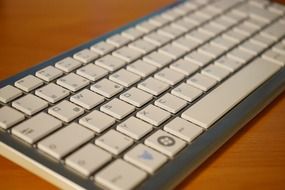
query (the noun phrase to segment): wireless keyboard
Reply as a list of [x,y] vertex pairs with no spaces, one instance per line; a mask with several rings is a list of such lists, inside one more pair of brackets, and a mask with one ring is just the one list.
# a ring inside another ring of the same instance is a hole
[[120,29],[94,40],[1,82],[0,87],[0,151],[1,155],[17,163],[61,188],[68,189],[172,189],[196,168],[285,89],[285,6],[268,1],[248,0],[194,0],[176,2],[161,10]]

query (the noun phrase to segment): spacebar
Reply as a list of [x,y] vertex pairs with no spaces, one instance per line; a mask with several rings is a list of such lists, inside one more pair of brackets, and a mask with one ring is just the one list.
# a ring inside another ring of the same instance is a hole
[[280,69],[280,66],[271,62],[269,62],[263,59],[257,59],[251,63],[235,74],[230,78],[223,83],[184,112],[182,114],[183,118],[192,122],[204,128],[208,128],[225,114],[258,87]]

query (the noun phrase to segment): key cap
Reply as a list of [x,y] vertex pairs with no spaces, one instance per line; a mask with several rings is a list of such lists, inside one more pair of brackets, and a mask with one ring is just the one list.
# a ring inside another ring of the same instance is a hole
[[132,72],[143,77],[145,77],[153,73],[153,72],[157,70],[157,67],[154,66],[145,62],[146,61],[139,60],[137,61],[132,64],[127,66],[127,70]]
[[38,96],[52,103],[55,103],[60,100],[69,95],[70,93],[69,91],[53,83],[51,83],[41,88],[36,90],[35,93]]
[[267,10],[262,8],[254,7],[256,8],[251,8],[248,13],[249,13],[250,17],[263,21],[268,22],[268,23],[271,22],[277,18],[278,18],[278,14],[273,13],[275,12],[270,12]]
[[73,120],[78,117],[84,113],[84,110],[80,107],[66,100],[63,100],[63,101],[48,109],[48,113],[66,122],[69,122]]
[[265,49],[264,46],[261,46],[250,41],[247,41],[243,43],[238,47],[241,49],[246,51],[251,54],[256,55],[260,53]]
[[107,55],[95,61],[95,64],[100,66],[110,71],[114,71],[124,66],[127,63],[123,60],[118,58],[111,55]]
[[208,23],[199,28],[198,29],[198,30],[206,33],[211,36],[216,36],[223,32],[224,30],[223,28],[216,26],[218,25],[212,24],[211,22],[209,23]]
[[132,62],[140,57],[143,53],[139,51],[129,47],[125,46],[119,49],[114,51],[112,54],[117,57],[126,61],[127,62]]
[[173,28],[176,28],[182,30],[184,32],[190,31],[191,30],[195,28],[196,26],[195,24],[186,20],[182,18],[183,19],[180,19],[170,24]]
[[171,39],[170,37],[164,36],[156,32],[152,32],[154,33],[151,33],[145,36],[144,37],[143,39],[157,46],[161,46],[166,43],[170,41]]
[[98,138],[95,140],[95,144],[116,155],[120,154],[120,153],[133,144],[133,140],[130,138],[112,129],[111,129],[103,135]]
[[102,132],[113,125],[115,123],[115,119],[99,111],[95,110],[93,111],[87,115],[83,117],[79,120],[79,123],[88,128],[98,133],[100,133]]
[[148,105],[147,107],[142,110],[138,112],[137,112],[136,116],[141,119],[155,126],[158,126],[168,119],[171,115],[170,113],[159,108],[153,105]]
[[70,101],[77,104],[86,109],[91,109],[103,102],[104,102],[104,97],[90,91],[90,90],[85,89],[80,92],[70,97]]
[[128,87],[139,81],[141,77],[124,69],[122,69],[109,76],[109,79],[126,87]]
[[192,74],[193,73],[198,70],[199,66],[196,64],[192,63],[189,61],[183,59],[179,59],[179,60],[170,65],[170,68],[183,74],[188,76]]
[[128,43],[129,41],[130,43],[130,39],[123,36],[119,34],[117,34],[107,39],[107,42],[117,47],[120,47]]
[[120,159],[118,159],[99,172],[99,173],[95,175],[95,178],[96,182],[101,184],[106,187],[110,189],[119,190],[129,190],[134,188],[135,187],[144,180],[147,176],[147,174],[143,171],[132,165]]
[[39,87],[39,86],[43,85],[43,81],[32,75],[29,75],[15,82],[15,86],[27,92],[29,92]]
[[7,103],[15,99],[23,94],[22,91],[10,85],[8,85],[0,89],[0,101],[4,103]]
[[226,16],[222,15],[218,17],[213,20],[212,21],[211,23],[216,26],[221,28],[225,30],[229,28],[235,24],[236,24],[236,20],[232,20],[228,19],[229,18],[225,15]]
[[199,66],[203,66],[202,67],[208,64],[209,64],[209,63],[213,58],[199,51],[196,51],[192,52],[188,54],[184,57],[184,59],[196,64]]
[[99,57],[99,54],[95,53],[95,52],[88,49],[83,49],[85,50],[82,50],[77,53],[76,53],[73,55],[74,59],[75,59],[86,64],[87,63],[88,63]]
[[278,64],[282,66],[285,66],[285,55],[283,55],[279,53],[275,52],[271,50],[269,50],[265,52],[262,56],[262,58],[263,58],[274,63]]
[[172,90],[171,93],[176,96],[181,98],[187,101],[192,102],[196,99],[201,95],[202,95],[203,92],[199,89],[191,86],[185,83],[183,83],[181,84],[177,87]]
[[208,43],[208,44],[203,45],[203,46],[198,49],[198,52],[200,52],[211,57],[215,59],[216,58],[222,54],[224,53],[224,49],[214,46]]
[[243,50],[239,48],[236,48],[234,49],[227,54],[227,56],[238,61],[239,61],[243,63],[247,63],[248,61],[254,57],[255,56],[251,54],[246,51]]
[[131,28],[129,29],[128,29],[122,32],[122,36],[126,37],[132,40],[134,40],[144,35],[144,32],[141,31],[135,28]]
[[233,72],[240,68],[243,64],[243,63],[239,61],[226,56],[224,56],[222,57],[216,61],[215,60],[215,64],[230,71],[231,72]]
[[102,80],[98,82],[91,86],[91,90],[108,98],[110,98],[123,90],[123,88],[122,86],[111,81],[107,79],[102,79]]
[[148,147],[142,144],[139,144],[124,155],[124,159],[152,174],[159,168],[167,161],[167,157]]
[[172,60],[173,59],[159,52],[153,52],[153,53],[146,55],[148,56],[143,57],[143,61],[144,61],[153,65],[160,68],[170,63],[171,63]]
[[216,37],[216,38],[210,41],[210,44],[216,47],[222,48],[222,49],[226,51],[230,49],[236,45],[237,43],[233,41],[228,39],[221,36],[220,37]]
[[[202,99],[198,102],[192,106],[182,114],[183,118],[192,122],[204,128],[208,128],[211,126],[221,117],[244,98],[280,69],[280,66],[278,65],[259,58],[254,61],[223,83]],[[215,111],[214,112],[208,107],[214,107]]]
[[141,107],[142,106],[151,100],[153,97],[152,95],[141,90],[137,88],[133,87],[132,88],[125,92],[120,95],[120,99],[121,99],[137,107]]
[[230,40],[236,43],[240,43],[241,42],[247,38],[247,37],[248,36],[243,33],[241,33],[235,30],[230,30],[222,34],[222,37],[226,39]]
[[184,74],[178,72],[174,70],[168,68],[164,68],[164,69],[160,71],[154,75],[155,78],[160,80],[171,85],[175,85],[176,84],[182,80],[184,79]]
[[214,86],[217,82],[216,80],[205,75],[198,73],[194,75],[194,76],[187,80],[187,83],[191,85],[204,91],[207,91]]
[[284,14],[285,10],[284,6],[283,6],[280,4],[276,3],[272,3],[271,6],[268,7],[268,10],[277,14]]
[[194,50],[200,43],[194,40],[184,37],[182,37],[178,38],[179,39],[173,41],[172,43],[173,45],[183,49],[189,52],[190,51]]
[[203,129],[194,124],[187,121],[178,117],[177,117],[170,122],[164,126],[164,130],[188,142],[194,141],[193,140],[203,132]]
[[96,52],[97,53],[101,55],[104,55],[112,51],[116,48],[115,46],[109,43],[102,41],[98,43],[92,46],[91,45],[91,50]]
[[112,156],[109,153],[90,143],[89,143],[74,153],[67,157],[65,163],[70,167],[77,171],[81,174],[87,177],[97,170],[106,163],[111,160]]
[[160,15],[156,16],[155,16],[150,19],[149,22],[157,26],[159,26],[159,27],[164,25],[168,23],[169,21],[169,20]]
[[121,132],[134,139],[138,140],[140,139],[151,131],[153,127],[149,124],[141,120],[134,117],[130,117],[125,121],[117,126],[117,130]]
[[160,130],[157,131],[145,140],[145,144],[172,158],[186,145],[186,143],[178,138],[164,131]]
[[266,47],[270,46],[273,42],[274,44],[274,40],[270,38],[260,35],[262,34],[258,34],[256,35],[250,39],[250,41],[256,44]]
[[59,78],[57,81],[57,84],[61,85],[61,86],[66,88],[74,92],[79,90],[88,85],[90,81],[76,74],[72,73],[69,74],[64,76],[64,77]]
[[148,33],[152,31],[157,28],[157,26],[149,21],[146,21],[136,26],[137,29],[145,33]]
[[283,36],[284,36],[284,33],[285,23],[280,22],[276,22],[265,29],[261,31],[261,35],[265,36],[266,37],[270,38],[277,41],[278,40]]
[[201,25],[206,22],[209,18],[205,17],[206,16],[198,12],[196,12],[185,16],[184,19],[188,21],[193,23],[198,26],[199,25]]
[[172,10],[169,10],[165,12],[160,16],[162,16],[167,19],[171,21],[172,21],[182,16],[184,14],[180,12],[179,12],[174,9],[170,9]]
[[55,68],[56,66],[59,70],[60,69],[65,72],[69,72],[74,70],[75,69],[81,66],[82,64],[82,63],[70,57],[67,57],[60,61],[55,63]]
[[154,102],[155,105],[172,113],[177,113],[179,111],[187,105],[187,102],[175,96],[168,93],[167,93],[160,98]]
[[49,66],[45,67],[46,68],[40,70],[35,73],[36,76],[48,82],[49,82],[61,76],[62,74],[63,76],[63,72],[60,70],[52,66]]
[[279,43],[273,46],[273,51],[274,51],[281,54],[285,55],[285,43],[279,42]]
[[201,71],[201,73],[207,76],[211,77],[216,80],[220,81],[222,80],[230,74],[231,73],[227,70],[223,68],[213,64],[210,64],[210,65],[206,67],[206,68]]
[[12,106],[28,115],[33,115],[38,112],[47,107],[48,105],[49,104],[45,101],[39,98],[34,95],[30,94],[27,94],[27,95],[12,102]]
[[108,71],[94,64],[91,63],[87,65],[83,67],[82,67],[76,71],[77,74],[90,80],[95,81],[103,77],[108,74]]
[[[94,135],[94,133],[88,129],[85,128],[75,123],[73,123],[65,127],[54,133],[38,143],[38,148],[44,152],[58,160],[60,159],[80,146],[91,139]],[[66,138],[68,137],[73,137],[71,138]]]
[[142,82],[138,84],[138,88],[143,90],[156,96],[160,95],[162,92],[166,91],[169,87],[169,85],[165,83],[151,77]]
[[47,114],[43,112],[31,118],[12,128],[12,134],[20,138],[26,142],[30,144],[34,144],[37,141],[46,136],[55,130],[62,126],[62,122]]
[[147,41],[142,39],[139,39],[129,44],[129,47],[139,51],[145,54],[150,52],[154,50],[156,47],[157,46]]
[[243,34],[247,36],[249,36],[256,32],[259,29],[246,22],[244,22],[240,24],[233,28],[233,30],[239,33]]
[[193,30],[195,31],[191,31],[191,32],[186,34],[186,36],[185,34],[186,38],[188,38],[194,41],[195,41],[200,44],[204,43],[212,38],[212,36],[207,33],[197,30]]
[[4,106],[0,108],[0,127],[4,129],[7,129],[12,126],[18,123],[23,120],[24,120],[25,116],[20,112],[14,109],[7,106]]
[[176,38],[184,33],[184,31],[176,27],[176,28],[169,25],[165,26],[161,28],[158,30],[158,34],[159,34],[169,37],[173,39]]
[[114,99],[113,99],[109,102],[100,107],[100,110],[118,119],[122,119],[131,113],[135,110],[135,107],[116,98]]
[[187,52],[186,50],[173,45],[169,45],[171,44],[167,45],[159,49],[159,52],[163,53],[163,54],[168,56],[174,59],[176,59],[180,57],[186,53]]

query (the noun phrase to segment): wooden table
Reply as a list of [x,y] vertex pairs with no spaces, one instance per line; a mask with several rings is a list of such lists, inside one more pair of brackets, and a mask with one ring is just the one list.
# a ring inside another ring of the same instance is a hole
[[[119,0],[83,0],[79,1],[61,0],[49,0],[41,1],[35,0],[23,1],[1,0],[0,5],[0,73],[0,79],[2,80],[55,55],[71,48],[92,38],[97,37],[120,26],[145,15],[171,2],[173,0]],[[176,189],[210,189],[219,188],[219,190],[228,189],[285,189],[285,92],[220,149],[197,170],[180,184]],[[56,189],[54,186],[0,156],[0,189],[30,189]]]

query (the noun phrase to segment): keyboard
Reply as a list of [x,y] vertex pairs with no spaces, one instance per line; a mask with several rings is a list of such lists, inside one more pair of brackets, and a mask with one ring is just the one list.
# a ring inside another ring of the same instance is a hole
[[1,82],[0,87],[0,155],[13,161],[63,189],[172,189],[192,172],[285,89],[285,6],[271,1],[247,0],[192,0],[176,2],[152,14],[119,29],[71,50]]

